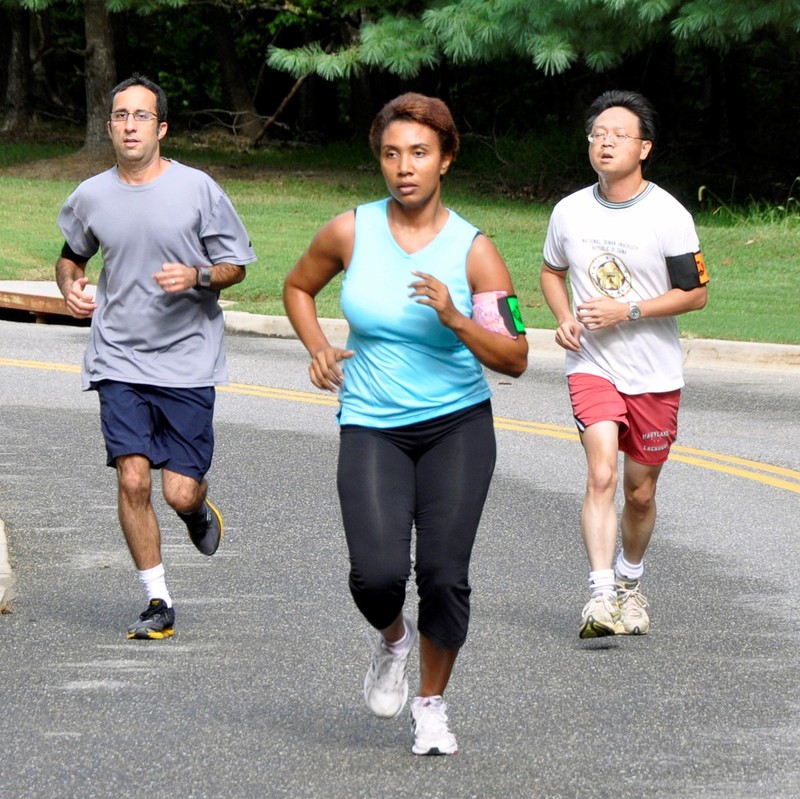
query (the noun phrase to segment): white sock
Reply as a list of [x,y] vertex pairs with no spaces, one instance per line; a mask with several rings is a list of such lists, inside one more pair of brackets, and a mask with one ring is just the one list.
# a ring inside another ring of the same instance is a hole
[[412,701],[412,705],[419,708],[428,706],[436,708],[442,707],[444,703],[443,697],[439,694],[434,696],[417,696]]
[[603,569],[589,572],[589,585],[592,598],[605,595],[611,597],[616,595],[614,569]]
[[394,656],[405,654],[409,647],[410,639],[410,632],[407,626],[404,625],[404,634],[402,638],[397,641],[390,644],[384,640],[385,649]]
[[161,599],[166,603],[168,607],[172,607],[172,600],[166,586],[165,575],[165,570],[162,562],[157,565],[149,569],[137,571],[139,579],[144,587],[148,601],[152,599]]
[[622,551],[620,551],[615,562],[615,574],[618,579],[630,580],[639,580],[643,574],[643,560],[636,564],[632,564],[626,560]]

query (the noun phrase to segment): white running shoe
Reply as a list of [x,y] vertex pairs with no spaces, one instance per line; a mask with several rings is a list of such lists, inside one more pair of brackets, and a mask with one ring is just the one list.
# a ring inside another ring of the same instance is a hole
[[580,639],[595,638],[619,634],[624,632],[620,618],[620,610],[616,596],[611,597],[603,595],[593,598],[584,606],[579,627],[579,635]]
[[620,616],[622,628],[622,634],[637,635],[644,635],[649,631],[650,621],[647,610],[648,602],[642,593],[639,580],[630,580],[616,579],[616,585],[617,597],[620,610]]
[[404,654],[394,655],[387,650],[382,634],[378,634],[372,645],[373,649],[372,660],[364,680],[364,696],[367,706],[374,715],[383,718],[395,718],[404,708],[408,695],[408,682],[406,676],[406,664],[408,656],[416,641],[417,635],[416,625],[409,617],[403,616],[410,640]]
[[447,706],[440,695],[431,697],[416,697],[411,704],[412,728],[414,739],[411,751],[417,755],[448,755],[457,754],[458,748],[455,736],[449,731],[446,711]]

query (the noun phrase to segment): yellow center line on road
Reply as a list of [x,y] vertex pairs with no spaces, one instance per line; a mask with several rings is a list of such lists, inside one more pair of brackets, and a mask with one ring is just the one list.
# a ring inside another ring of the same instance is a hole
[[[723,473],[752,480],[800,494],[800,471],[733,456],[683,446],[675,444],[671,448],[669,459]],[[575,428],[563,426],[537,423],[499,417],[495,417],[496,428],[579,441],[579,437]],[[790,478],[787,480],[779,479],[770,475]]]
[[[750,480],[791,492],[800,493],[800,471],[720,453],[676,445],[671,448],[670,460]],[[241,383],[231,383],[227,386],[219,386],[217,391],[286,401],[335,406],[339,403],[334,394],[284,389]],[[500,429],[579,442],[579,436],[573,427],[499,417],[495,417],[495,428]],[[19,359],[0,358],[0,366],[78,373],[80,369],[79,365]]]
[[[762,474],[758,471],[773,472],[779,468],[753,461],[752,471],[731,466],[704,459],[683,456],[679,454],[670,454],[670,460],[686,463],[726,474],[740,477],[796,493],[800,493],[800,473],[789,470],[785,470],[797,483],[772,477],[768,474]],[[716,453],[709,453],[710,458],[721,458]]]
[[80,366],[73,364],[55,363],[20,359],[0,358],[0,366],[5,366],[21,368],[27,368],[75,373],[80,372]]
[[539,435],[570,440],[577,442],[580,440],[577,432],[574,427],[568,427],[550,424],[531,422],[495,416],[495,428]]
[[684,462],[693,463],[695,459],[690,456],[699,456],[703,458],[716,460],[750,469],[758,470],[787,477],[794,480],[800,480],[800,472],[784,467],[776,466],[742,458],[682,446],[674,445],[671,451],[675,453],[680,453],[685,456],[679,459]]
[[333,406],[339,405],[336,395],[294,390],[283,389],[247,384],[231,383],[226,386],[218,386],[218,391],[292,401]]

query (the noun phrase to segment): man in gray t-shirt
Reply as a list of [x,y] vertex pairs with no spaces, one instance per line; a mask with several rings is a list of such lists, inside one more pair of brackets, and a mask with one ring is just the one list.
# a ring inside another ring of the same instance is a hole
[[[186,524],[191,540],[204,555],[214,554],[224,531],[220,513],[208,500],[206,475],[212,460],[215,386],[227,381],[223,315],[218,302],[219,291],[245,279],[245,265],[256,260],[247,232],[227,196],[211,178],[199,171],[161,157],[160,143],[167,131],[167,100],[162,88],[137,74],[112,89],[108,128],[117,159],[116,166],[81,183],[63,205],[57,221],[66,241],[56,265],[57,282],[72,316],[93,319],[82,369],[82,389],[98,391],[109,466],[116,467],[119,485],[119,519],[149,605],[128,630],[128,638],[161,639],[174,634],[174,613],[161,558],[160,529],[151,504],[151,468],[161,469],[164,498]],[[104,264],[94,294],[87,291],[86,262],[100,250]]]

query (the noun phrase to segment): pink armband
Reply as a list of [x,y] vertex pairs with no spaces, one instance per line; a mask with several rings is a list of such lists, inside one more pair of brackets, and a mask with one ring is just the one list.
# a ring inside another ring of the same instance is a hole
[[472,295],[473,309],[472,319],[483,328],[516,340],[518,333],[525,331],[521,321],[515,295],[510,297],[506,291],[489,291]]

